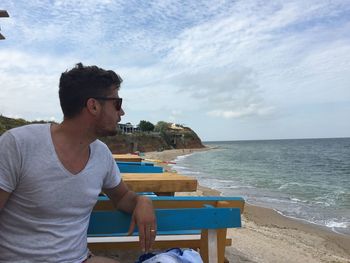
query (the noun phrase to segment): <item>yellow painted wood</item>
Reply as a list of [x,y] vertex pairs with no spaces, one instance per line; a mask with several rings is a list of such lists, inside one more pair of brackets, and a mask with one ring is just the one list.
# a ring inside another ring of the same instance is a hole
[[[217,249],[218,259],[218,263],[224,263],[225,261],[225,250],[227,230],[226,228],[224,229],[217,229]],[[227,201],[218,201],[216,207],[231,207],[231,204]]]
[[209,263],[208,242],[208,230],[202,230],[201,235],[200,250],[200,254],[202,259],[204,263]]
[[[139,242],[114,242],[112,243],[89,243],[88,246],[91,251],[105,250],[122,249],[132,249],[141,250]],[[152,249],[167,249],[176,247],[187,248],[198,249],[200,245],[200,241],[199,239],[197,240],[187,240],[165,241],[156,241],[153,246]]]
[[[169,201],[153,200],[153,206],[156,208],[198,208],[203,207],[204,204],[215,206],[219,206],[217,201],[198,201],[200,200],[192,201]],[[107,200],[103,201],[98,201],[95,206],[93,210],[113,210],[115,209],[111,201],[110,200]],[[241,212],[241,214],[243,213],[244,205],[244,201],[225,201],[223,202],[227,205],[226,207],[240,208]],[[221,205],[223,205],[222,202]],[[223,207],[225,206],[220,206]]]
[[171,192],[169,193],[180,192],[185,192],[196,191],[197,187],[197,180],[192,177],[180,175],[176,173],[123,173],[122,176],[123,180],[127,185],[130,189],[136,192],[153,192],[164,193]]
[[[156,241],[153,246],[152,248],[155,249],[165,249],[177,247],[184,248],[191,248],[196,250],[200,248],[201,242],[200,238],[196,240],[176,240]],[[140,245],[138,241],[134,241],[136,242],[117,242],[95,243],[89,243],[88,246],[91,251],[107,250],[120,249],[133,249],[140,250]],[[227,238],[226,242],[226,246],[230,246],[232,244],[232,240]]]
[[141,157],[137,155],[127,154],[113,154],[113,158],[118,161],[131,162],[141,162],[142,160],[142,158]]

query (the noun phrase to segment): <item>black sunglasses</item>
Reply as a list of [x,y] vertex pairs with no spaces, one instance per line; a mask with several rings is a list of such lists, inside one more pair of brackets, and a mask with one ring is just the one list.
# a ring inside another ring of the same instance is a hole
[[117,111],[120,111],[121,110],[122,102],[122,98],[118,98],[106,97],[93,97],[93,99],[100,100],[114,100],[115,102],[115,107]]

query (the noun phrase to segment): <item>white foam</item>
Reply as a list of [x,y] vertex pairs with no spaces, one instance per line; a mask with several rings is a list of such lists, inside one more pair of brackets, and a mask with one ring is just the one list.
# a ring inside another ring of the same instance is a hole
[[302,202],[300,203],[305,203],[308,201],[303,201],[297,198],[290,198],[290,199],[293,203],[297,203]]
[[177,169],[185,169],[186,171],[187,167],[176,165],[171,165],[172,168]]
[[301,187],[305,185],[306,184],[303,184],[295,182],[288,182],[290,183],[286,183],[282,185],[278,188],[279,190],[288,189],[289,186],[297,186]]
[[177,156],[175,160],[173,161],[177,161],[182,160],[194,154],[192,153],[189,154]]
[[327,223],[326,221],[326,226],[332,228],[347,228],[350,224],[350,222],[342,222],[328,221]]
[[188,174],[200,174],[200,172],[193,171],[187,170],[184,170],[182,171],[184,175],[185,173],[185,175]]
[[256,187],[250,186],[237,185],[234,185],[230,186],[223,186],[219,187],[222,189],[253,189]]

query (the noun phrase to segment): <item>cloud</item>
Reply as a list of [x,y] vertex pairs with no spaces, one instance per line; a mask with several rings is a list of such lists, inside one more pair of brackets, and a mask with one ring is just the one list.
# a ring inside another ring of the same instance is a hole
[[237,111],[227,110],[216,110],[210,111],[207,113],[209,116],[216,117],[222,117],[228,119],[235,118],[239,118],[251,116],[262,116],[270,114],[274,111],[273,107],[266,107],[256,104],[251,104],[244,107],[246,108],[235,110]]
[[53,115],[57,119],[61,119],[61,114],[58,99],[58,82],[61,72],[65,71],[67,67],[66,62],[73,59],[67,57],[67,61],[58,60],[54,57],[46,56],[40,56],[11,49],[5,49],[0,51],[0,80],[1,85],[0,102],[0,112],[5,115],[10,116],[18,116],[32,120],[37,119],[50,119]]
[[[222,1],[119,1],[102,0],[98,1],[17,1],[3,0],[3,8],[8,10],[11,17],[0,21],[8,39],[1,43],[0,58],[0,112],[34,119],[38,116],[61,118],[57,95],[57,86],[60,73],[80,61],[86,64],[96,64],[107,69],[115,69],[125,80],[120,91],[125,100],[127,115],[136,120],[148,118],[152,121],[165,120],[186,120],[186,124],[198,123],[198,130],[207,131],[205,126],[220,119],[222,127],[238,119],[248,120],[253,124],[263,120],[276,118],[281,126],[281,120],[291,117],[295,112],[318,105],[332,105],[349,102],[350,62],[350,5],[342,0],[310,2],[301,0],[268,2],[260,0]],[[320,116],[328,109],[317,108]]]
[[[264,105],[265,103],[260,88],[255,82],[255,76],[251,69],[237,67],[236,69],[227,68],[211,69],[202,69],[198,72],[191,74],[182,74],[171,81],[179,87],[179,94],[186,94],[199,103],[199,107],[206,110],[204,111],[210,116],[229,118],[238,118],[253,114],[255,112],[259,116],[261,112],[268,114],[272,112],[272,108]],[[267,108],[271,109],[269,111],[263,110]]]

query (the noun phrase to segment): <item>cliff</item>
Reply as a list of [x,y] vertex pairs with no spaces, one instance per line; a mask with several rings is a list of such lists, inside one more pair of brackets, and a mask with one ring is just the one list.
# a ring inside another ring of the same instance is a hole
[[185,128],[187,129],[183,131],[174,131],[170,130],[161,132],[139,132],[128,134],[119,134],[113,137],[109,137],[99,138],[104,142],[105,142],[113,153],[128,153],[139,152],[160,151],[170,149],[204,148],[204,146],[199,138],[196,133],[189,128]]
[[[193,130],[188,127],[177,127],[171,128],[171,124],[165,123],[166,125],[156,132],[146,132],[124,133],[121,132],[115,136],[100,138],[99,139],[106,143],[112,152],[113,153],[131,153],[139,151],[139,152],[160,151],[168,149],[204,148],[204,147],[199,137]],[[23,119],[16,119],[5,117],[0,115],[0,135],[9,129],[33,123],[47,123],[44,121],[40,121],[30,122]]]

